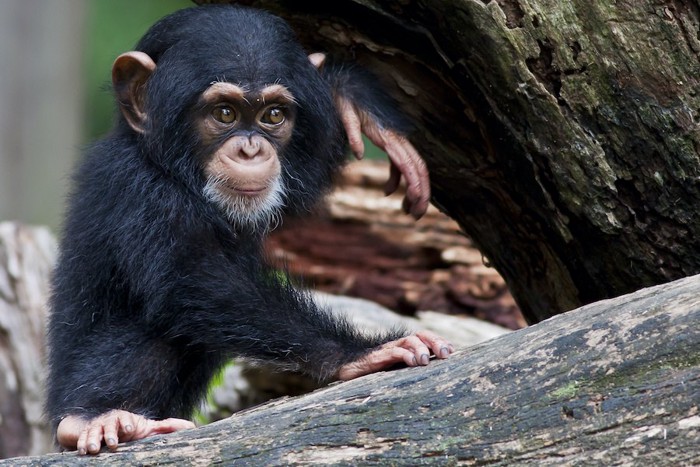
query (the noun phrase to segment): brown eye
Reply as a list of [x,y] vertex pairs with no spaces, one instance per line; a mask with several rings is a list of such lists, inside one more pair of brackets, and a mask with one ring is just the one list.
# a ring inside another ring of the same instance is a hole
[[215,108],[212,113],[213,118],[222,123],[228,124],[233,123],[236,119],[236,112],[232,107],[228,106],[220,106]]
[[273,107],[265,111],[261,119],[263,123],[274,125],[278,125],[285,121],[285,117],[283,109],[277,107]]

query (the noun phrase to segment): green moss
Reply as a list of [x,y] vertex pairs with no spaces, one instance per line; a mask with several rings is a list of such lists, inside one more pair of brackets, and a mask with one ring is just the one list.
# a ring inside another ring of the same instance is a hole
[[700,366],[700,354],[688,352],[687,354],[675,356],[650,362],[646,367],[642,368],[635,366],[634,372],[620,370],[598,377],[594,377],[587,381],[574,380],[551,392],[548,396],[550,400],[557,399],[565,400],[575,398],[581,393],[589,394],[594,393],[608,393],[612,390],[623,389],[629,393],[644,392],[649,387],[669,379],[668,373]]
[[562,387],[557,389],[551,393],[550,397],[557,399],[569,399],[575,397],[578,393],[581,388],[581,385],[578,381],[574,380]]

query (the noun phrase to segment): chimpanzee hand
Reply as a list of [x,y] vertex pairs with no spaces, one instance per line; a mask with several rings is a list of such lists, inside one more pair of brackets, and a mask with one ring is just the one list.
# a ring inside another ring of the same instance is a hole
[[435,333],[428,331],[419,331],[413,335],[401,338],[384,344],[375,350],[357,360],[342,366],[339,371],[337,376],[339,380],[348,380],[383,370],[402,362],[409,366],[428,365],[430,352],[442,359],[448,358],[454,350],[453,345]]
[[406,178],[407,190],[403,205],[403,210],[417,219],[423,216],[427,210],[430,198],[430,185],[428,172],[426,164],[411,143],[403,136],[378,124],[371,115],[358,108],[349,100],[339,95],[334,98],[347,134],[350,147],[357,159],[362,159],[364,153],[363,132],[371,142],[387,153],[391,163],[390,177],[385,187],[385,193],[389,195],[397,190],[402,175]]
[[112,410],[93,419],[88,420],[72,415],[65,417],[59,424],[56,435],[59,445],[66,449],[71,450],[77,449],[80,455],[99,454],[103,441],[112,452],[117,448],[118,443],[141,439],[158,434],[163,434],[196,427],[193,423],[187,420],[172,418],[161,420],[153,420],[146,417],[122,410]]

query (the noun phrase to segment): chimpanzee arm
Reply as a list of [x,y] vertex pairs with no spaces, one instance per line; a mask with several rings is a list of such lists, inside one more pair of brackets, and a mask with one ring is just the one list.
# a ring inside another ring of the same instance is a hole
[[350,148],[359,160],[364,156],[363,132],[371,142],[387,153],[391,163],[390,178],[384,189],[387,195],[395,192],[399,185],[401,174],[406,178],[407,186],[404,202],[404,210],[419,219],[426,211],[430,200],[430,185],[427,167],[424,161],[407,138],[412,129],[412,124],[399,109],[397,103],[376,85],[377,78],[366,70],[353,64],[326,62],[324,54],[312,54],[309,59],[320,69],[323,76],[331,85],[334,95],[335,103],[346,131]]
[[[178,338],[184,336],[194,347],[201,346],[235,356],[265,361],[286,369],[301,371],[321,381],[325,381],[339,378],[350,379],[351,372],[340,373],[340,369],[345,365],[359,360],[386,343],[404,339],[406,332],[401,329],[371,336],[361,332],[344,319],[326,312],[304,292],[296,289],[270,269],[261,266],[260,259],[247,252],[238,252],[234,262],[221,255],[209,255],[202,251],[203,255],[190,256],[186,264],[180,263],[178,274],[181,278],[174,286],[166,302],[157,304],[152,317],[152,326],[168,323],[162,331],[163,335]],[[403,361],[409,365],[427,364],[429,349],[418,337],[405,337],[406,341],[387,352],[395,356],[384,367]],[[366,373],[382,369],[377,360],[365,362],[369,369]],[[449,344],[441,338],[434,351],[439,356],[441,348]],[[179,319],[170,319],[162,315],[171,313],[176,314]]]

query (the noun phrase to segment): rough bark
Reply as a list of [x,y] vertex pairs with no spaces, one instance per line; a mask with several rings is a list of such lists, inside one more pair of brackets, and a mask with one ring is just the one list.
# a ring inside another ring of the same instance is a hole
[[16,456],[22,454],[40,454],[48,451],[53,447],[47,424],[43,417],[44,387],[44,342],[46,311],[46,299],[48,295],[48,277],[55,258],[56,245],[53,237],[46,228],[30,228],[14,223],[0,223],[0,458]]
[[427,366],[376,374],[345,383],[337,384],[302,397],[279,400],[198,429],[150,439],[120,447],[119,453],[103,453],[97,458],[78,458],[73,452],[0,462],[0,465],[153,465],[158,464],[199,465],[244,463],[248,465],[296,465],[314,463],[357,465],[387,464],[484,465],[689,465],[700,462],[700,341],[700,275],[596,303],[456,353],[453,358]]
[[315,3],[278,0],[250,0],[238,2],[268,9],[288,18],[310,50],[320,50],[358,61],[381,75],[418,124],[413,140],[425,157],[431,172],[435,204],[456,220],[505,279],[528,321],[534,322],[581,305],[700,272],[700,216],[695,215],[700,195],[700,169],[698,124],[700,60],[700,8],[697,2],[682,0],[589,1],[505,0],[341,0]]

